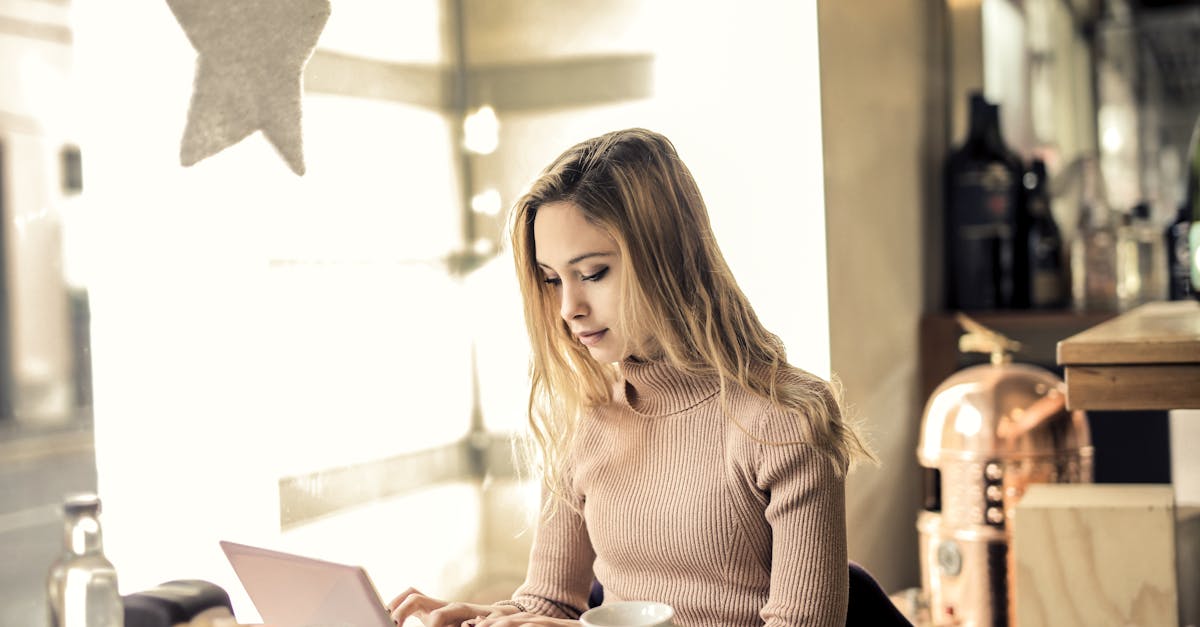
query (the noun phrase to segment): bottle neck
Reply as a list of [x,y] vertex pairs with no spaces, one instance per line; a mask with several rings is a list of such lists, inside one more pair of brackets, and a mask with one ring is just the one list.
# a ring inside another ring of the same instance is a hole
[[996,151],[1004,151],[1004,146],[999,121],[997,108],[991,105],[983,104],[973,104],[971,112],[971,118],[968,138],[969,142],[986,146]]
[[98,519],[94,514],[80,514],[66,519],[64,525],[64,550],[66,554],[73,556],[97,555],[103,553],[102,533]]
[[1083,163],[1081,176],[1082,180],[1081,199],[1081,204],[1090,208],[1091,218],[1097,225],[1107,225],[1110,221],[1110,208],[1106,201],[1106,197],[1102,173],[1100,169],[1100,165],[1096,159],[1089,159]]
[[1091,205],[1086,203],[1082,203],[1077,214],[1077,226],[1081,232],[1088,229],[1092,226],[1092,215],[1093,211]]

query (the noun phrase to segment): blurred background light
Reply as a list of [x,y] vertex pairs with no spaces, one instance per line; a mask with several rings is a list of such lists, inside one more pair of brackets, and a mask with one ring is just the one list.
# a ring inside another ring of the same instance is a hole
[[488,155],[495,151],[499,142],[499,121],[495,111],[490,105],[484,105],[469,115],[463,120],[464,138],[464,145],[468,151],[481,155]]
[[501,209],[501,198],[497,189],[488,189],[472,197],[471,204],[472,208],[475,212],[490,216],[495,216],[499,214]]

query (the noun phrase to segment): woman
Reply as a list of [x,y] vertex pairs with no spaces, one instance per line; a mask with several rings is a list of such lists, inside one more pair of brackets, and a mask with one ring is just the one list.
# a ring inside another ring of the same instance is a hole
[[389,604],[397,621],[416,615],[427,625],[574,625],[586,606],[592,579],[601,582],[608,600],[653,600],[673,605],[680,626],[843,625],[847,600],[844,476],[852,461],[872,455],[842,416],[829,383],[787,364],[780,339],[765,330],[733,278],[717,246],[699,190],[671,143],[658,133],[633,129],[610,133],[573,146],[546,169],[511,212],[511,239],[532,347],[530,421],[539,451],[547,503],[535,539],[526,581],[509,600],[490,605],[446,603],[409,589]]

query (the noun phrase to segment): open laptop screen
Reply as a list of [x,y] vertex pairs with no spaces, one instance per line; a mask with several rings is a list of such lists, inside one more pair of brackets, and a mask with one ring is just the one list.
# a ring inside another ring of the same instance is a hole
[[344,627],[395,627],[370,579],[361,567],[340,564],[221,540],[221,546],[246,591],[265,623],[275,627],[331,626]]

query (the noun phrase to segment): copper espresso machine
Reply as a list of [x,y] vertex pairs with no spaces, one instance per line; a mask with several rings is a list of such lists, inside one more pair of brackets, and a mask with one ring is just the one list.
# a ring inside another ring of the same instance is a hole
[[1009,539],[1007,523],[1027,485],[1034,483],[1091,483],[1093,451],[1085,413],[1066,411],[1064,383],[1051,372],[1035,366],[1011,363],[1010,353],[1019,349],[1021,345],[959,314],[959,321],[968,332],[960,338],[959,351],[990,353],[992,363],[969,367],[950,376],[932,393],[923,413],[917,456],[924,473],[924,503],[917,520],[922,587],[931,625],[1009,626]]

